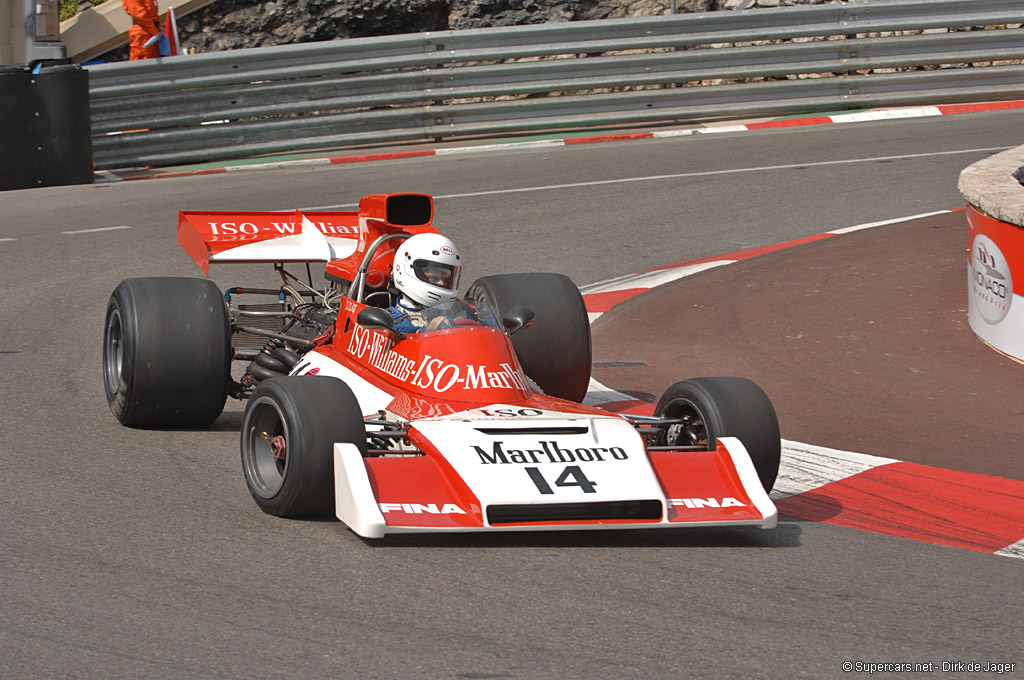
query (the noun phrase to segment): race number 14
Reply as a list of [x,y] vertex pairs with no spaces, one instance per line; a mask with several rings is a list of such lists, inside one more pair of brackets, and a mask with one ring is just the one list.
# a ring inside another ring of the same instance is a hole
[[[596,493],[596,482],[589,480],[579,466],[571,465],[564,469],[554,482],[555,487],[579,487],[585,493]],[[528,467],[524,468],[541,494],[550,495],[555,493],[551,486],[538,467]]]

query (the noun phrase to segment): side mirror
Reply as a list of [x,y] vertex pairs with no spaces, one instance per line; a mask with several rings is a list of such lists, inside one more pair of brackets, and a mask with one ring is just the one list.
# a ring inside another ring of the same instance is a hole
[[394,328],[394,321],[390,314],[386,310],[375,307],[367,307],[358,313],[356,320],[359,325],[370,330],[381,330],[390,333],[395,333]]
[[522,329],[532,326],[536,320],[535,313],[531,308],[520,305],[508,310],[502,319],[502,323],[505,329],[510,335]]

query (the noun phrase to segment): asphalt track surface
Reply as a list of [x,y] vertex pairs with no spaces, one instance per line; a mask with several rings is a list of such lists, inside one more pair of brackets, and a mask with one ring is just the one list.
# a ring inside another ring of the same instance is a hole
[[[360,540],[337,523],[285,521],[261,514],[247,495],[237,457],[241,406],[233,402],[209,432],[121,429],[103,403],[99,364],[103,312],[109,292],[125,276],[198,275],[173,238],[178,209],[265,210],[352,204],[364,193],[418,189],[437,195],[437,225],[459,243],[468,260],[465,280],[500,271],[563,270],[581,286],[660,265],[812,236],[833,229],[963,205],[955,186],[959,170],[991,153],[1020,144],[1021,113],[1008,111],[931,119],[513,152],[458,159],[429,158],[356,166],[6,192],[0,199],[0,360],[3,421],[0,514],[0,652],[4,677],[254,677],[492,678],[841,677],[843,663],[935,663],[938,676],[944,663],[1017,663],[1009,678],[1021,673],[1022,560],[783,517],[777,530],[715,530]],[[645,322],[630,322],[637,348],[670,327],[693,318],[679,296],[721,309],[742,299],[728,284],[757,281],[757,271],[735,265],[714,287],[707,277],[648,295],[658,303]],[[842,397],[842,414],[830,400],[817,400],[819,445],[844,436],[857,381],[805,370],[803,382],[822,381]],[[650,392],[686,376],[700,346],[680,344],[680,354],[655,377],[604,376],[610,387]],[[1017,476],[1013,458],[967,443],[958,463],[956,443],[941,448],[954,468]],[[891,442],[865,434],[894,459],[935,433],[909,416]],[[272,282],[261,268],[228,266],[212,273],[220,286]],[[783,285],[777,321],[821,329]],[[805,416],[798,391],[778,397],[783,428],[795,428]],[[881,408],[911,416],[916,400],[899,396],[903,382],[886,391]],[[778,371],[735,349],[740,371]],[[597,359],[610,357],[603,327],[594,325]],[[984,428],[969,410],[950,429]],[[847,258],[840,238],[821,258]],[[783,267],[784,277],[810,276],[812,269]],[[716,345],[737,338],[726,325]],[[770,337],[776,352],[792,340]]]
[[[1024,480],[1024,418],[1020,418],[1024,367],[984,345],[968,326],[966,308],[967,223],[962,210],[807,243],[706,272],[657,289],[617,307],[597,323],[595,333],[601,340],[595,363],[623,366],[596,369],[599,380],[650,401],[664,390],[665,366],[673,366],[676,375],[718,375],[735,373],[751,378],[768,391],[777,409],[789,417],[781,423],[783,438],[952,469]],[[679,312],[662,320],[662,333],[639,344],[632,330],[671,304]]]
[[[621,389],[593,395],[609,409],[651,414],[663,386],[666,365],[676,365],[677,375],[717,375],[732,372],[752,378],[767,391],[778,410],[784,414],[782,467],[772,494],[782,515],[1024,559],[1024,480],[1017,478],[1024,424],[1017,416],[1021,367],[982,344],[966,326],[962,274],[955,275],[964,259],[965,210],[958,210],[847,228],[804,239],[673,264],[584,288],[584,296],[602,343],[595,362],[596,377]],[[638,346],[634,330],[670,303],[682,313],[664,321],[661,333]],[[963,450],[988,451],[988,455],[963,458]],[[974,428],[950,428],[949,423],[980,423]],[[787,300],[786,314],[779,315],[780,298]],[[830,442],[824,450],[810,442]]]

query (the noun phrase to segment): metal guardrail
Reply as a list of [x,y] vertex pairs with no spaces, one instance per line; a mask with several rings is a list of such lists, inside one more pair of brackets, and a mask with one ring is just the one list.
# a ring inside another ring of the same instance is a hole
[[876,0],[838,4],[424,33],[241,50],[89,67],[94,157],[98,169],[179,164],[309,149],[611,125],[672,123],[700,118],[806,113],[868,107],[1024,98],[1024,2],[1020,0]]

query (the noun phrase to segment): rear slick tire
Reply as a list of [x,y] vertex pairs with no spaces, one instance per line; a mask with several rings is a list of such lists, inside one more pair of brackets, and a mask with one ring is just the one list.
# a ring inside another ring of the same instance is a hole
[[136,278],[122,281],[112,293],[107,306],[102,357],[105,394],[111,411],[122,424],[131,427],[206,427],[222,413],[227,396],[231,357],[229,317],[224,300],[218,288],[210,280],[193,278]]
[[534,310],[536,317],[534,324],[513,334],[511,340],[524,373],[535,382],[545,394],[580,403],[586,395],[591,377],[592,350],[589,317],[579,290],[568,276],[552,273],[522,273],[486,276],[475,281],[465,295],[470,302],[484,299],[495,309],[500,317],[516,306],[522,305]]

